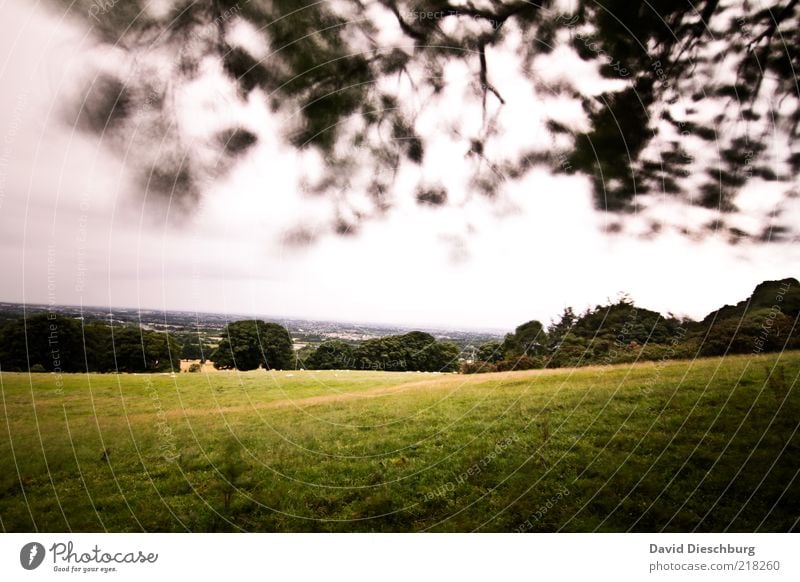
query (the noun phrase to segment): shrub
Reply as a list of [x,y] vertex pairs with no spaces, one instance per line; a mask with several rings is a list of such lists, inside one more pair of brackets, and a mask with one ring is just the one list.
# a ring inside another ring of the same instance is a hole
[[484,373],[498,371],[495,365],[487,362],[479,361],[474,362],[462,362],[460,369],[461,374],[467,374]]
[[511,371],[516,370],[539,369],[545,367],[545,358],[541,356],[522,356],[517,358],[503,360],[497,363],[496,366],[497,371]]

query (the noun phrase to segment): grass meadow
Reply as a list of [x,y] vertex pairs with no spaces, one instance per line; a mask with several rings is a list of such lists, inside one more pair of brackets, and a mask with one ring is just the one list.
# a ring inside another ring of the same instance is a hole
[[746,531],[793,531],[800,520],[799,352],[573,369],[523,371],[474,375],[340,371],[312,371],[145,375],[0,373],[0,527],[4,532],[167,531]]

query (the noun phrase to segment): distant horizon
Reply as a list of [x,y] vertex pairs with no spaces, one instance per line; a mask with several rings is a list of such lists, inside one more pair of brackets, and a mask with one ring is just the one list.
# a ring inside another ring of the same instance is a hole
[[254,312],[227,312],[203,310],[122,306],[124,305],[107,306],[92,304],[81,305],[77,304],[55,304],[51,305],[46,302],[23,302],[0,299],[0,305],[8,305],[50,308],[86,309],[105,310],[127,310],[139,312],[174,313],[223,316],[230,318],[239,316],[267,320],[283,320],[332,323],[394,328],[420,329],[419,328],[435,331],[468,331],[503,334],[512,331],[501,327],[478,327],[470,326],[456,327],[433,323],[395,323],[383,321],[364,321],[317,317],[311,317],[292,315],[279,315]]
[[[0,299],[0,305],[30,306],[36,308],[50,309],[107,310],[112,314],[117,310],[144,312],[186,314],[218,316],[234,321],[238,318],[248,318],[268,320],[284,320],[308,322],[319,322],[392,328],[429,330],[434,331],[455,331],[478,332],[502,335],[513,331],[519,325],[532,320],[537,320],[546,327],[553,321],[557,319],[557,315],[545,320],[532,317],[519,322],[511,328],[501,327],[465,325],[457,327],[451,324],[414,322],[395,322],[374,320],[340,319],[329,317],[313,317],[309,316],[269,314],[257,311],[215,311],[204,309],[171,308],[142,306],[83,304],[37,302],[28,302]],[[709,314],[725,305],[731,305],[747,299],[758,285],[770,281],[780,281],[788,279],[797,280],[797,276],[790,275],[773,279],[769,278],[754,282],[749,293],[733,302],[720,301],[718,305],[701,317],[694,317],[669,310],[665,313],[661,310],[642,305],[633,300],[637,308],[655,311],[665,318],[670,314],[681,319],[690,319],[694,321],[701,321]],[[621,297],[629,294],[621,291],[616,298],[607,297],[605,302],[614,302]],[[571,306],[577,315],[592,307],[587,305],[583,308]]]

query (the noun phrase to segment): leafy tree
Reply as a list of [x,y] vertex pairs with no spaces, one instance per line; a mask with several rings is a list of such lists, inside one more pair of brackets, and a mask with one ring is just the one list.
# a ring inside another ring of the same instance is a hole
[[741,318],[731,317],[716,321],[709,328],[698,327],[693,335],[699,342],[699,354],[706,356],[715,356],[727,354],[773,352],[800,347],[800,331],[794,319],[776,310],[760,309]]
[[10,321],[5,324],[0,332],[0,365],[4,371],[27,371],[35,366],[40,367],[47,371],[74,372],[86,371],[86,364],[83,349],[81,323],[77,320],[54,314],[38,314],[30,317]]
[[90,371],[108,372],[116,370],[115,357],[115,343],[113,335],[119,328],[112,329],[108,324],[97,322],[91,322],[84,325],[83,330],[86,356],[88,367]]
[[199,360],[204,363],[213,350],[212,346],[198,342],[189,342],[183,344],[181,348],[181,358],[189,360]]
[[566,307],[557,321],[553,321],[547,330],[547,334],[548,340],[547,344],[550,351],[557,350],[572,329],[577,319],[571,307]]
[[[231,167],[258,143],[258,128],[233,123],[194,147],[181,121],[181,90],[223,70],[228,78],[228,95],[215,104],[220,111],[260,99],[286,123],[282,140],[325,164],[320,178],[302,185],[307,191],[325,195],[333,206],[329,230],[342,234],[353,232],[360,222],[382,215],[396,204],[395,176],[417,175],[416,202],[429,208],[461,203],[424,164],[431,142],[429,110],[448,112],[459,99],[464,111],[478,109],[481,120],[468,129],[450,125],[446,114],[434,137],[467,154],[468,174],[458,187],[501,204],[506,184],[520,180],[538,166],[589,177],[596,206],[623,219],[629,212],[644,212],[651,234],[661,231],[660,217],[649,210],[662,199],[692,207],[707,218],[699,229],[683,228],[687,235],[719,232],[730,240],[782,241],[797,228],[782,217],[795,194],[800,157],[796,144],[800,110],[796,103],[795,71],[800,43],[800,2],[793,0],[679,2],[664,0],[646,2],[577,0],[566,14],[555,1],[464,2],[453,0],[347,0],[299,3],[295,0],[254,0],[174,1],[158,12],[141,0],[105,4],[90,0],[50,0],[71,16],[84,19],[105,50],[131,66],[99,70],[76,101],[75,126],[98,135],[139,168],[145,190],[190,208],[210,178]],[[752,182],[770,182],[784,197],[776,212],[763,215],[757,227],[746,231],[734,225],[739,191]],[[551,107],[526,139],[505,148],[524,94],[574,105],[584,114],[568,121],[557,116],[569,107]],[[584,75],[557,74],[543,79],[543,64],[548,58],[581,59],[602,81],[586,84]],[[498,58],[513,58],[518,78],[496,69]],[[315,236],[301,225],[289,240],[303,245]],[[455,64],[470,72],[466,83],[446,74]],[[238,41],[242,28],[251,31],[249,44]],[[265,48],[253,48],[259,37]]]
[[569,334],[555,347],[548,360],[548,367],[574,367],[593,363],[591,352],[589,348],[590,342],[580,337]]
[[458,358],[460,350],[456,345],[448,342],[439,342],[430,334],[418,331],[413,331],[395,338],[400,346],[400,350],[406,363],[406,370],[429,371],[451,371],[457,369],[459,365]]
[[523,355],[510,359],[506,359],[501,361],[496,364],[495,369],[498,371],[508,371],[534,369],[543,368],[545,363],[544,357],[538,356],[531,356]]
[[353,351],[354,369],[369,369],[391,371],[452,371],[458,369],[459,365],[460,349],[454,344],[447,342],[439,342],[430,334],[418,331],[413,331],[406,334],[383,337],[364,341]]
[[532,320],[517,327],[513,334],[507,334],[503,343],[503,350],[505,359],[512,359],[527,355],[534,355],[543,354],[545,346],[547,342],[546,333],[540,321]]
[[275,323],[269,323],[259,320],[245,320],[229,323],[223,331],[222,338],[218,347],[211,357],[215,367],[219,369],[226,369],[235,368],[242,371],[255,369],[262,365],[267,369],[292,369],[294,365],[294,355],[291,337],[285,328]]
[[74,372],[106,372],[110,371],[133,372],[143,372],[179,370],[180,347],[174,338],[165,333],[145,330],[129,326],[116,328],[97,322],[86,323],[56,314],[39,314],[26,319],[15,320],[7,323],[0,332],[0,364],[5,371],[15,370],[24,371],[34,366],[40,367],[47,371]]
[[657,312],[635,306],[632,301],[626,298],[622,298],[615,303],[603,306],[598,305],[594,309],[589,310],[576,320],[571,330],[572,334],[587,340],[603,339],[616,344],[620,347],[634,343],[643,345],[649,342],[662,343],[672,337],[680,326],[680,322],[673,318],[665,318]]
[[331,340],[322,343],[304,362],[306,367],[310,369],[346,369],[351,368],[355,365],[354,351],[353,347],[346,343],[340,340]]
[[155,372],[180,371],[180,347],[176,340],[167,333],[144,330],[136,327],[124,327],[113,330],[113,347],[114,369],[121,372]]
[[478,361],[492,363],[496,363],[502,360],[504,355],[501,342],[496,341],[490,341],[483,344],[478,348],[476,356]]
[[[417,369],[417,351],[412,347],[407,346],[402,336],[389,336],[363,341],[356,349],[354,353],[355,364],[353,367],[357,369],[370,369],[390,371],[403,371]],[[434,341],[431,335],[431,340]]]
[[304,369],[308,368],[312,369],[308,363],[308,359],[313,355],[317,348],[312,345],[305,345],[295,351],[295,365],[296,369]]
[[712,312],[702,320],[702,324],[707,326],[718,320],[740,318],[759,310],[769,310],[774,307],[782,313],[790,317],[794,317],[800,314],[800,282],[793,277],[780,280],[772,281],[765,281],[757,285],[750,297],[733,305],[726,305]]
[[451,342],[437,342],[431,347],[427,360],[428,371],[449,372],[455,371],[459,369],[460,363],[459,359],[461,351],[457,345]]

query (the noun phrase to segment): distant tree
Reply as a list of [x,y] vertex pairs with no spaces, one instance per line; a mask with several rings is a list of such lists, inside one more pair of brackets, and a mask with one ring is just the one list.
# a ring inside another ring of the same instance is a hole
[[481,361],[476,361],[472,362],[462,362],[459,371],[463,374],[485,373],[497,371],[496,365]]
[[451,371],[457,369],[459,365],[458,358],[461,351],[456,345],[448,342],[438,342],[431,334],[418,331],[413,331],[397,337],[408,370],[429,371]]
[[81,321],[55,314],[37,314],[25,319],[21,318],[6,323],[0,332],[0,367],[5,371],[27,371],[37,365],[48,371],[73,372],[86,371],[87,367],[83,347]]
[[552,322],[547,330],[548,342],[548,347],[550,351],[557,350],[572,329],[575,323],[577,318],[572,308],[567,306],[557,320]]
[[331,340],[322,343],[309,357],[305,359],[304,364],[308,369],[317,369],[321,370],[330,369],[347,369],[351,368],[355,365],[354,350],[352,346],[340,340]]
[[145,330],[135,327],[115,328],[113,333],[115,369],[121,372],[157,372],[180,371],[180,346],[175,339],[165,332],[160,332]]
[[84,322],[55,314],[39,314],[29,318],[16,320],[7,323],[0,332],[0,364],[3,370],[24,370],[40,365],[45,371],[76,372],[106,372],[110,371],[131,372],[145,372],[179,370],[180,347],[174,338],[163,332],[145,330],[133,326],[113,327],[99,322]]
[[709,327],[701,325],[696,328],[691,336],[698,341],[700,356],[714,356],[728,354],[773,352],[800,347],[800,330],[794,318],[786,315],[775,309],[766,309],[762,308],[743,317],[732,316],[718,320]]
[[450,372],[458,370],[460,366],[460,361],[459,357],[461,352],[460,348],[455,344],[451,342],[437,342],[431,347],[427,360],[427,371]]
[[103,372],[116,371],[113,335],[112,327],[104,323],[93,322],[85,325],[83,329],[85,349],[88,368],[91,371]]
[[568,334],[559,342],[557,346],[551,353],[548,362],[548,367],[574,367],[587,364],[592,363],[591,354],[589,349],[590,341],[572,334]]
[[771,310],[776,304],[781,313],[791,317],[800,315],[800,283],[795,277],[774,281],[765,281],[757,285],[750,297],[739,302],[735,305],[726,305],[712,312],[703,319],[701,323],[707,326],[716,321],[734,318],[740,318],[745,315],[764,309]]
[[355,362],[354,369],[369,369],[389,371],[403,371],[416,369],[419,349],[412,346],[407,346],[402,336],[395,335],[367,340],[361,343],[355,350],[353,355]]
[[297,349],[296,349],[294,353],[295,361],[295,369],[311,369],[307,362],[309,358],[313,355],[317,348],[313,345],[305,345]]
[[510,359],[502,360],[495,365],[496,371],[508,371],[534,369],[544,368],[545,360],[542,356],[530,356],[524,355]]
[[673,318],[666,318],[659,313],[654,311],[635,306],[632,301],[624,298],[608,305],[599,305],[583,314],[573,325],[571,333],[586,340],[606,340],[620,346],[634,342],[640,345],[648,343],[662,343],[672,337],[680,322]]
[[513,334],[507,334],[504,340],[503,345],[504,359],[510,359],[517,358],[526,355],[538,355],[544,353],[544,349],[547,341],[546,333],[542,324],[538,321],[532,320],[517,327]]
[[181,358],[188,360],[199,360],[204,363],[211,353],[212,353],[213,349],[210,345],[201,343],[196,341],[191,341],[182,345],[181,352]]
[[391,371],[452,371],[459,368],[460,349],[454,344],[447,342],[439,342],[429,333],[418,331],[413,331],[406,334],[389,336],[364,341],[353,351],[354,369],[369,369]]
[[295,361],[292,340],[286,328],[274,323],[267,323],[261,320],[246,320],[229,323],[225,328],[218,347],[211,357],[216,368],[225,369],[252,370],[262,365],[267,369],[293,369]]
[[476,359],[481,362],[494,363],[501,361],[504,357],[503,347],[500,341],[490,341],[481,345],[478,349],[476,355]]

